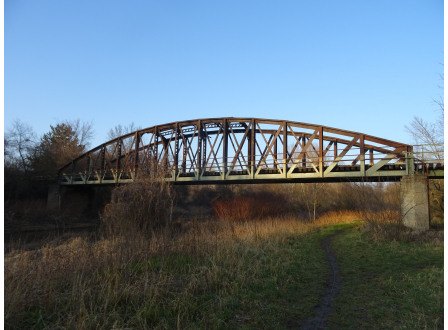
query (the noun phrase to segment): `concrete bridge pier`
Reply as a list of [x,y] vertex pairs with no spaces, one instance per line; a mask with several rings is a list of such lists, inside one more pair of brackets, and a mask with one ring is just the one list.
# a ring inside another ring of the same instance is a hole
[[425,175],[411,174],[402,177],[401,182],[401,211],[403,223],[406,226],[418,231],[425,231],[429,230],[430,218],[429,220],[428,187],[427,178]]

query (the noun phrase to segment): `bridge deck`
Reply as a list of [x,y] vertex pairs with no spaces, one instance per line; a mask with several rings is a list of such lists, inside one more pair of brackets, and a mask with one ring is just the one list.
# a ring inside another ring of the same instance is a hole
[[[196,172],[178,173],[177,177],[171,173],[164,176],[165,180],[169,181],[175,184],[200,185],[217,184],[258,183],[281,183],[304,182],[380,182],[392,182],[399,181],[406,173],[406,169],[404,165],[388,164],[380,168],[373,176],[361,176],[361,165],[349,166],[351,165],[344,165],[335,167],[331,174],[321,178],[314,168],[308,167],[294,169],[290,177],[284,178],[278,170],[270,169],[261,169],[257,178],[252,178],[248,171],[230,171],[228,175],[223,180],[221,173],[216,171],[204,171],[199,177]],[[114,175],[104,175],[100,181],[101,174],[91,174],[88,179],[85,175],[73,175],[71,182],[67,176],[60,184],[65,185],[74,185],[97,184],[107,185],[119,183],[128,183],[134,180],[133,176],[123,173],[119,173],[117,182]],[[444,167],[440,164],[431,164],[428,166],[430,179],[444,179]],[[419,169],[417,165],[414,172],[426,176],[426,170]],[[366,171],[372,166],[367,165]]]

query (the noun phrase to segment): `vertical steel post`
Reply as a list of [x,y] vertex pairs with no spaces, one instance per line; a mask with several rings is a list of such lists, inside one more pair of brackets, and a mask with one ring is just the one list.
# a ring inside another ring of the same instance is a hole
[[135,144],[134,149],[135,153],[134,162],[134,176],[138,175],[137,174],[138,169],[139,165],[138,163],[139,161],[139,151],[140,139],[140,135],[138,131],[135,134]]
[[319,128],[319,176],[322,177],[324,176],[323,165],[323,128],[321,125]]
[[163,169],[164,173],[167,173],[169,170],[169,154],[168,149],[169,151],[169,145],[167,139],[163,136],[161,136],[161,138],[163,149],[163,153],[164,155],[163,160],[163,164],[164,168]]
[[251,133],[250,131],[251,137],[250,142],[251,148],[250,146],[251,151],[250,156],[251,166],[250,164],[251,170],[251,179],[254,179],[255,177],[255,165],[256,159],[255,155],[256,153],[255,146],[256,132],[255,119],[251,119],[251,124],[250,122],[251,128]]
[[117,142],[117,147],[116,164],[116,170],[115,183],[118,183],[118,173],[120,169],[120,165],[121,151],[121,144],[122,142],[120,138],[119,138]]
[[187,148],[187,141],[184,137],[183,140],[183,150],[182,167],[182,173],[185,174],[186,172],[186,161],[188,149]]
[[175,145],[174,164],[173,174],[174,176],[174,181],[178,180],[177,179],[178,173],[178,162],[179,144],[179,132],[178,123],[176,123],[173,129],[174,129],[175,133]]
[[227,167],[228,147],[228,124],[227,119],[223,119],[223,151],[222,170],[222,180],[225,180],[227,173]]
[[278,137],[278,135],[276,139],[274,134],[275,141],[274,139],[274,156],[273,165],[273,169],[278,169],[278,159],[277,155],[278,151],[277,147]]
[[251,123],[249,121],[249,131],[246,138],[247,148],[247,164],[246,168],[250,176],[251,170],[251,140],[252,136],[251,135],[251,131],[252,131],[250,127]]
[[370,166],[373,166],[374,165],[374,161],[373,148],[370,148],[369,152],[370,154],[370,163],[369,161]]
[[120,170],[121,168],[121,162],[122,146],[122,141],[120,138],[118,141],[117,161],[117,169]]
[[201,173],[202,157],[202,131],[201,120],[198,120],[197,125],[198,134],[197,154],[196,165],[197,163],[196,174],[198,181]]
[[287,148],[287,123],[285,120],[283,123],[283,178],[287,178],[287,169],[288,171],[287,162],[288,155]]
[[158,125],[154,129],[155,138],[154,147],[154,156],[153,156],[155,164],[158,164],[159,160],[158,153],[159,135]]
[[337,140],[335,140],[333,145],[334,147],[334,161],[336,161],[338,154],[338,147],[337,142],[338,144]]
[[365,176],[366,175],[365,168],[365,149],[364,145],[365,135],[361,134],[360,141],[360,168],[361,176]]
[[301,139],[302,144],[301,146],[302,150],[303,154],[302,155],[302,162],[301,166],[304,167],[306,167],[306,154],[307,153],[303,152],[304,150],[305,144],[306,146],[306,141],[305,134],[302,134],[302,141]]
[[206,130],[202,128],[201,127],[202,133],[202,140],[203,138],[202,144],[202,148],[203,152],[202,157],[203,157],[202,164],[203,171],[206,171],[207,159],[207,141]]
[[99,176],[99,180],[98,180],[101,185],[103,177],[105,162],[105,151],[106,147],[107,146],[103,145],[100,152],[100,167]]

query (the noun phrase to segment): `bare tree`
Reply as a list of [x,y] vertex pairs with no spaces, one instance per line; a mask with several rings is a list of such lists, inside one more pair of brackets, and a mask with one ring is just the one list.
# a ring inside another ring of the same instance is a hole
[[64,125],[70,127],[73,132],[73,136],[77,139],[79,145],[83,146],[85,150],[90,148],[91,141],[94,135],[93,125],[93,121],[87,122],[81,122],[80,119],[59,121],[57,121],[57,125]]
[[[438,107],[439,116],[437,118],[434,122],[425,122],[422,118],[415,116],[409,126],[405,125],[405,130],[412,138],[414,143],[421,146],[416,148],[414,151],[417,155],[417,157],[423,160],[428,160],[432,159],[439,160],[443,160],[443,150],[444,136],[444,100],[443,94],[437,99],[433,99],[433,101]],[[439,73],[440,80],[442,81],[442,86],[437,86],[443,90],[444,75]]]
[[5,142],[5,165],[17,167],[17,168],[26,173],[29,169],[30,164],[29,162],[29,158],[32,153],[32,150],[36,147],[37,139],[36,134],[31,126],[23,122],[19,119],[15,119],[10,127],[5,134],[4,138]]
[[112,140],[123,135],[130,133],[137,130],[141,129],[141,127],[136,125],[132,122],[131,124],[124,126],[120,124],[116,126],[108,131],[106,139],[108,140]]
[[[120,124],[116,126],[108,131],[106,139],[108,140],[112,140],[127,134],[138,130],[142,128],[141,127],[136,125],[132,122],[131,124],[124,126]],[[133,138],[127,138],[122,141],[124,148],[128,151],[132,149],[133,145]]]
[[[444,88],[443,83],[444,85],[444,74],[442,73],[438,73],[440,79],[442,83],[442,85],[437,86],[442,90],[442,94],[439,97],[439,99],[433,99],[433,102],[439,106],[438,112],[439,110],[442,114],[443,115],[444,113],[444,93],[443,95]],[[438,63],[443,66],[444,64],[442,63]],[[443,116],[441,117],[443,118]]]
[[[433,102],[439,107],[438,112],[439,110],[439,115],[436,121],[436,125],[437,133],[441,136],[443,137],[444,133],[444,96],[443,92],[444,88],[443,84],[444,82],[444,75],[443,73],[439,73],[440,80],[442,81],[442,85],[438,86],[441,90],[442,88],[442,93],[439,97],[439,99],[434,99]],[[443,62],[439,64],[443,65]]]
[[444,130],[440,131],[439,126],[437,122],[433,123],[424,121],[422,118],[415,116],[409,126],[405,125],[405,129],[407,133],[408,133],[412,136],[413,140],[416,144],[423,144],[434,145],[443,143],[443,131]]
[[310,222],[314,221],[318,216],[320,210],[325,203],[329,203],[326,197],[328,188],[330,187],[328,183],[294,183],[290,185],[290,200],[298,209],[303,215],[303,213],[307,214]]

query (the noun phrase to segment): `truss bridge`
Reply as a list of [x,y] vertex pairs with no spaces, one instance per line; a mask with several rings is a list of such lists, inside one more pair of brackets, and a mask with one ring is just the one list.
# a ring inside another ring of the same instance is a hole
[[157,168],[162,179],[178,184],[264,183],[362,181],[398,181],[404,176],[421,172],[434,179],[443,178],[443,145],[431,155],[428,151],[423,162],[418,156],[419,148],[415,154],[413,146],[357,132],[306,123],[283,120],[226,117],[183,121],[154,126],[136,131],[116,138],[92,149],[74,160],[59,170],[58,177],[58,185],[109,185],[133,182],[140,174],[149,174]]

